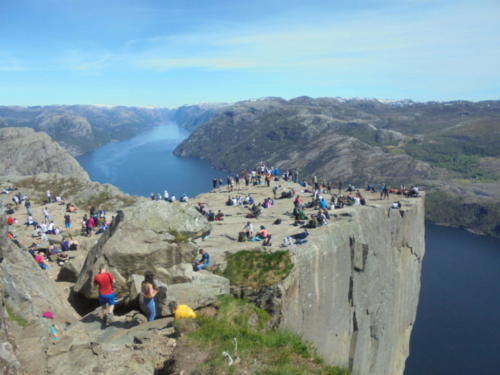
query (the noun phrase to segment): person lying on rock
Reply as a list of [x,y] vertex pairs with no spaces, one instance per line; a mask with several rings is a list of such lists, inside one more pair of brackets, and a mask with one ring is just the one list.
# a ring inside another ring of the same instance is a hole
[[208,253],[203,250],[205,249],[200,249],[199,252],[201,258],[193,263],[193,270],[195,271],[199,271],[208,267],[210,263],[210,257]]
[[144,279],[141,285],[141,291],[148,313],[147,320],[152,321],[155,319],[156,315],[155,295],[158,293],[158,287],[154,279],[154,274],[150,271],[146,271],[144,275]]
[[37,251],[35,256],[34,259],[35,261],[41,269],[46,270],[48,269],[48,264],[44,257],[42,252],[41,251]]
[[116,297],[113,290],[113,286],[115,282],[115,279],[111,273],[107,272],[105,264],[101,264],[99,267],[99,272],[94,278],[94,285],[97,285],[99,289],[99,302],[102,308],[103,316],[103,328],[112,321],[115,302]]
[[171,302],[169,304],[169,308],[174,317],[175,320],[182,319],[193,319],[197,318],[197,316],[195,312],[188,305],[182,304],[177,304],[176,300]]

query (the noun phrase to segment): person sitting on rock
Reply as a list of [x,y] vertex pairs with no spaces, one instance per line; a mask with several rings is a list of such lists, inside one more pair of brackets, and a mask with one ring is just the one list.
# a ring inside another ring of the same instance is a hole
[[195,312],[187,305],[183,304],[179,304],[178,305],[176,301],[171,301],[169,304],[169,308],[174,317],[175,320],[184,319],[193,319],[197,318],[197,316]]
[[210,209],[207,215],[207,220],[210,221],[215,221],[215,213],[211,210]]
[[156,316],[156,306],[154,297],[158,292],[158,287],[154,279],[154,274],[150,271],[146,271],[144,275],[144,279],[141,285],[141,292],[144,300],[144,304],[145,304],[148,311],[147,321],[153,321]]
[[218,210],[217,214],[215,216],[215,221],[222,221],[224,216],[224,215],[221,210]]
[[244,226],[242,230],[242,231],[246,236],[248,241],[253,235],[254,231],[252,223],[249,220]]
[[195,271],[199,271],[208,267],[210,263],[210,257],[208,253],[203,250],[205,249],[200,249],[199,252],[201,258],[193,263],[193,270]]

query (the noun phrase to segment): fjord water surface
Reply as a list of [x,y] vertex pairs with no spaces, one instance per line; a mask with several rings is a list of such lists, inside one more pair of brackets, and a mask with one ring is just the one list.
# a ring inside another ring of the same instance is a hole
[[92,152],[81,156],[77,158],[82,167],[86,170],[91,179],[103,183],[111,183],[128,194],[148,196],[152,193],[162,193],[166,190],[178,198],[185,192],[190,197],[210,190],[213,177],[227,178],[227,172],[213,168],[204,160],[180,158],[174,155],[173,151],[178,144],[190,134],[173,123],[158,127],[127,140],[108,144]]
[[405,375],[500,375],[500,239],[472,234],[466,230],[426,224],[426,252],[423,262],[420,297],[416,320],[410,343],[410,355],[406,363]]
[[[495,375],[500,374],[500,240],[472,234],[464,230],[431,225],[426,225],[426,254],[423,260],[422,287],[416,322],[411,339],[410,356],[407,361],[405,375]],[[128,140],[106,145],[91,153],[82,156],[77,159],[93,180],[105,183],[111,183],[127,193],[148,196],[151,192],[159,193],[166,189],[178,195],[185,193],[191,196],[208,191],[213,177],[225,177],[228,173],[212,168],[208,162],[196,159],[184,159],[174,156],[172,150],[189,134],[174,124],[159,127]]]

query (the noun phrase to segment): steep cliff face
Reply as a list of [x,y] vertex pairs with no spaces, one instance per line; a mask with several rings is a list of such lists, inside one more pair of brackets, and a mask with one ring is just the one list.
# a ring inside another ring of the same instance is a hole
[[353,375],[360,374],[382,375],[403,373],[405,361],[409,353],[409,340],[416,313],[420,288],[421,261],[424,254],[424,215],[423,198],[404,205],[403,210],[386,209],[387,207],[364,207],[360,210],[346,211],[353,216],[339,225],[328,226],[317,232],[307,244],[295,249],[294,254],[295,269],[285,283],[282,304],[282,326],[299,333],[315,345],[323,358],[328,362],[350,368]]
[[72,175],[87,180],[89,179],[87,174],[81,167],[76,160],[46,134],[42,132],[36,132],[28,128],[4,128],[0,130],[0,175],[19,175],[21,176],[34,175],[42,173],[59,173],[63,175]]

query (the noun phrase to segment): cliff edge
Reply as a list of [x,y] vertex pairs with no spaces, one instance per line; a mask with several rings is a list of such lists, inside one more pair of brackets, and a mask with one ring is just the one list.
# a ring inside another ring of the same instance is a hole
[[[406,198],[394,194],[390,200],[379,200],[379,194],[362,191],[368,203],[363,206],[349,206],[331,211],[328,225],[309,230],[306,244],[287,246],[293,262],[293,269],[285,279],[277,284],[257,290],[236,292],[240,296],[246,296],[267,310],[273,310],[281,327],[294,331],[313,344],[327,363],[347,368],[355,375],[392,375],[403,374],[405,361],[408,356],[411,331],[415,320],[420,288],[421,262],[425,252],[424,235],[424,198]],[[225,206],[228,192],[225,187],[195,198],[191,203],[205,203],[211,211],[223,210],[225,215],[222,222],[215,222],[210,237],[201,244],[211,255],[215,263],[224,268],[229,254],[260,249],[268,253],[283,250],[282,241],[285,237],[299,233],[304,230],[292,225],[292,199],[278,199],[256,219],[250,219],[256,230],[263,224],[272,234],[272,247],[261,247],[259,242],[236,242],[236,236],[247,221],[248,208],[241,206]],[[257,203],[272,195],[268,187],[241,187],[230,195],[251,194]],[[300,185],[279,181],[282,190],[294,188],[304,201],[308,201],[310,193],[300,192]],[[392,201],[397,199],[403,204],[399,210],[391,208]],[[307,215],[318,212],[309,207]]]

